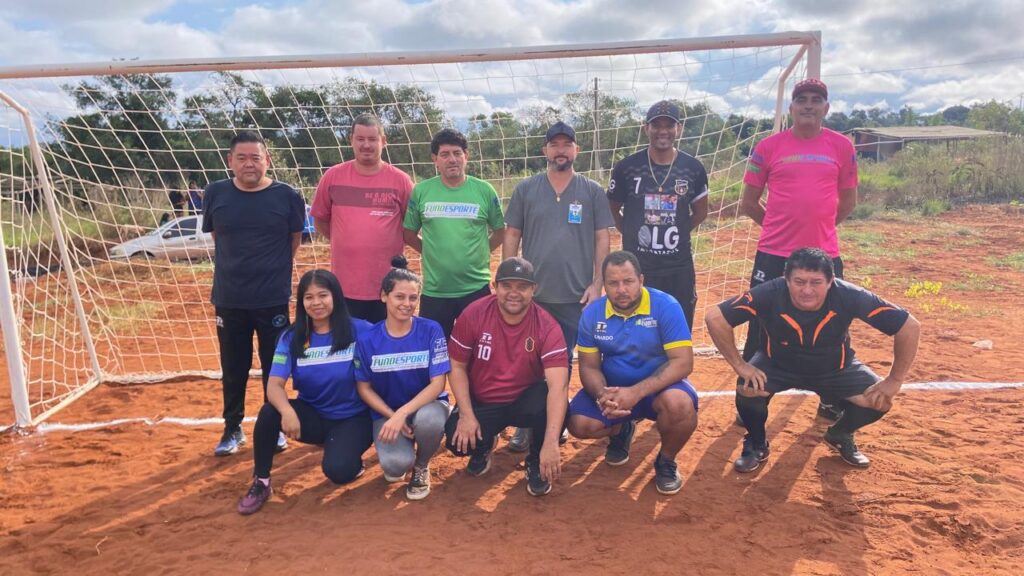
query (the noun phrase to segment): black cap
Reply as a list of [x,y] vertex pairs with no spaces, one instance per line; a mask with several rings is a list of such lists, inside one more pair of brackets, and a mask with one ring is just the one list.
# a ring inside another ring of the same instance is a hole
[[679,123],[680,118],[680,108],[674,103],[667,100],[663,100],[656,103],[650,107],[647,113],[645,122],[649,123],[658,118],[664,117],[669,118]]
[[533,265],[528,261],[520,257],[510,257],[502,262],[497,268],[495,278],[495,282],[499,282],[507,280],[521,280],[536,284]]
[[556,136],[563,135],[567,136],[571,141],[576,142],[575,130],[569,125],[559,120],[548,129],[545,135],[545,143],[549,142],[555,138]]

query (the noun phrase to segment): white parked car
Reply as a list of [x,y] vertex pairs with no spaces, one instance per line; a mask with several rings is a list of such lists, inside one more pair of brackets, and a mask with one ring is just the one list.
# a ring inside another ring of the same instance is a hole
[[156,229],[142,236],[117,245],[110,249],[109,257],[113,259],[125,259],[134,257],[174,259],[209,259],[213,257],[214,245],[213,234],[201,232],[203,215],[194,215],[176,218],[160,226]]

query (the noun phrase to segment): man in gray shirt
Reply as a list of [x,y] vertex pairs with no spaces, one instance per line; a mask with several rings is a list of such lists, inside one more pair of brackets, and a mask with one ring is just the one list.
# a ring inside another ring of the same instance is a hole
[[[537,286],[534,300],[554,317],[562,329],[571,361],[583,307],[601,297],[602,290],[600,265],[609,251],[609,229],[614,223],[604,192],[600,184],[574,172],[573,163],[579,152],[574,129],[560,120],[550,127],[545,136],[544,154],[547,160],[547,172],[530,177],[517,184],[505,214],[506,230],[502,250],[502,259],[516,256],[522,243],[523,257],[533,264]],[[524,451],[529,443],[526,429],[519,429],[508,446],[514,451]]]

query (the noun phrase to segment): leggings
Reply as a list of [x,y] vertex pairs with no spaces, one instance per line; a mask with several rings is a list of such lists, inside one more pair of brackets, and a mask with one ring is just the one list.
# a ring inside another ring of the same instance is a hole
[[444,433],[444,428],[448,413],[448,406],[440,401],[434,401],[422,407],[406,420],[413,431],[413,440],[400,433],[394,442],[384,443],[377,440],[380,431],[387,418],[381,418],[373,421],[373,437],[380,465],[386,475],[396,477],[403,475],[414,466],[422,468],[427,465],[439,446]]

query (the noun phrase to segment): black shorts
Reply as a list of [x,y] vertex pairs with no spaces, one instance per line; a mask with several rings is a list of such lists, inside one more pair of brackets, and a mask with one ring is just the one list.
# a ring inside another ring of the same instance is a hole
[[[750,287],[752,288],[758,285],[783,276],[787,257],[775,255],[757,251],[755,255],[754,264],[750,281]],[[838,256],[833,258],[834,276],[843,280],[844,264],[842,258]]]
[[682,308],[691,332],[693,331],[694,314],[697,301],[695,271],[693,267],[653,272],[644,272],[644,283],[646,287],[651,287],[671,295],[676,299]]
[[[762,353],[758,353],[750,360],[751,364],[767,374],[766,390],[773,394],[792,389],[798,389],[810,391],[819,395],[824,403],[833,405],[844,399],[861,394],[869,387],[881,380],[870,368],[855,359],[846,367],[840,370],[820,375],[808,375],[798,374],[778,368],[772,360]],[[737,386],[744,384],[738,380]]]

